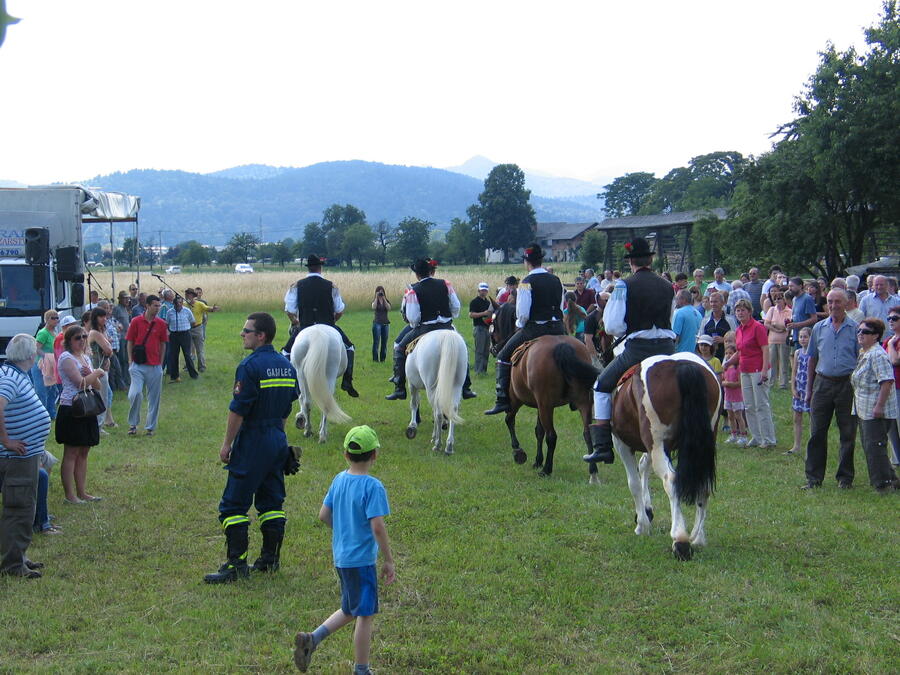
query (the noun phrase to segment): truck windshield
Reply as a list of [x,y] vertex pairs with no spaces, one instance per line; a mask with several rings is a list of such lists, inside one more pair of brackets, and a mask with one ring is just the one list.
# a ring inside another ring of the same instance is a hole
[[27,265],[1,265],[0,270],[0,316],[39,316],[50,307],[50,283],[49,268],[43,268],[45,276],[42,290],[35,289],[34,267]]

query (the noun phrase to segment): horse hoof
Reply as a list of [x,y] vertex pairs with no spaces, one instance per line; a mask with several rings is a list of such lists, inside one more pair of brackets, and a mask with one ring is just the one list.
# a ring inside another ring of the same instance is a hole
[[453,455],[454,453],[452,446],[447,446],[444,451],[444,454],[448,456]]
[[649,507],[645,509],[645,512],[651,524],[654,518],[654,513],[652,508]]
[[589,485],[600,485],[601,483],[598,473],[594,473],[589,476]]
[[432,447],[432,451],[435,453],[440,453],[441,451],[441,447],[438,445]]
[[521,448],[517,448],[513,450],[513,458],[516,464],[524,464],[527,460],[527,455]]
[[302,414],[298,414],[295,418],[295,426],[298,430],[302,430],[306,427],[306,422],[305,418]]
[[690,543],[686,541],[677,541],[673,543],[673,553],[676,559],[680,561],[688,561],[692,559],[693,551]]
[[535,469],[540,469],[543,467],[543,463],[534,462],[533,467]]
[[304,436],[307,438],[311,437],[313,434],[313,433],[311,429],[308,428],[304,430]]
[[551,474],[542,469],[538,472],[538,476],[542,478],[547,478],[551,476]]
[[405,435],[407,439],[411,440],[415,438],[417,433],[417,428],[415,427],[409,426],[405,431]]

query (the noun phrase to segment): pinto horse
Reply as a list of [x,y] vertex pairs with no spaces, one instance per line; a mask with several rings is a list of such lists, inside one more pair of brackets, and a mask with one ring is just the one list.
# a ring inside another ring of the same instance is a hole
[[468,359],[468,353],[464,338],[455,330],[433,330],[423,335],[407,358],[406,373],[410,391],[411,420],[406,430],[406,438],[411,439],[415,438],[420,417],[419,413],[420,391],[424,389],[432,408],[434,424],[432,438],[432,450],[439,453],[441,449],[441,432],[445,419],[448,427],[448,435],[443,450],[446,455],[453,455],[455,442],[455,425],[462,422],[458,412]]
[[335,380],[345,371],[347,364],[347,356],[341,337],[337,330],[328,325],[316,324],[301,330],[296,339],[291,350],[290,360],[296,371],[300,390],[300,410],[295,417],[295,426],[303,431],[306,437],[312,436],[312,425],[310,417],[311,402],[323,412],[319,430],[319,443],[325,443],[327,439],[327,422],[346,423],[351,419],[339,406],[334,397]]
[[[721,387],[714,373],[698,355],[684,352],[669,356],[655,356],[642,360],[631,377],[619,385],[614,400],[611,420],[614,445],[625,467],[636,510],[636,534],[649,534],[653,513],[649,488],[650,465],[662,481],[670,502],[673,554],[680,560],[689,560],[693,554],[692,546],[703,546],[706,542],[704,527],[707,503],[715,484],[715,442],[721,394]],[[680,504],[682,503],[696,504],[696,516],[693,529],[688,536]],[[673,467],[672,458],[677,456],[677,466]],[[635,454],[644,453],[638,463]]]
[[[554,408],[564,405],[579,411],[582,419],[583,437],[590,453],[591,443],[588,427],[590,423],[593,399],[592,386],[599,372],[591,363],[591,354],[586,346],[571,336],[547,336],[535,339],[510,372],[510,408],[505,417],[511,440],[514,461],[519,464],[527,462],[527,455],[521,448],[515,430],[516,415],[523,405],[538,409],[538,420],[534,429],[538,447],[533,468],[540,469],[539,476],[552,475],[557,436],[554,425]],[[515,330],[515,307],[513,303],[505,303],[496,311],[491,327],[492,352],[496,355]],[[589,483],[599,484],[596,462],[589,465]],[[546,459],[542,451],[545,438],[547,443]]]

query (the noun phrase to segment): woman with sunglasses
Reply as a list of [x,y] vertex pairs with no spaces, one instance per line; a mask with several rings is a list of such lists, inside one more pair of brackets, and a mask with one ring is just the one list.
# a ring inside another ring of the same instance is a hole
[[870,483],[880,494],[896,490],[900,485],[887,457],[887,437],[889,426],[897,423],[898,407],[895,393],[894,374],[891,362],[880,342],[885,330],[884,322],[876,318],[866,318],[857,328],[857,338],[860,348],[857,365],[851,376],[854,394],[854,405],[862,438],[862,445],[866,457]]
[[90,448],[99,444],[99,427],[96,417],[73,417],[72,412],[72,401],[78,391],[87,387],[99,388],[101,379],[107,372],[100,368],[92,369],[86,351],[87,333],[83,326],[75,324],[66,329],[64,337],[64,350],[60,356],[58,366],[62,387],[55,431],[56,441],[64,446],[61,468],[61,477],[67,504],[78,504],[101,499],[86,492],[87,457]]
[[[882,344],[893,366],[895,382],[894,395],[900,409],[900,307],[894,307],[888,313],[888,327],[893,329],[894,335]],[[893,450],[893,463],[895,467],[900,465],[900,415],[890,429],[888,434]]]
[[60,316],[56,310],[51,309],[46,311],[44,315],[44,326],[40,329],[35,337],[38,344],[38,359],[32,368],[30,373],[34,387],[39,399],[43,403],[49,414],[52,421],[56,415],[56,402],[59,391],[56,381],[54,346],[54,341],[57,333]]

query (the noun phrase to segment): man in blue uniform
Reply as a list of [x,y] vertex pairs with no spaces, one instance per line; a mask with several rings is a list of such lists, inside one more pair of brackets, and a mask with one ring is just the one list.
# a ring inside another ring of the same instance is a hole
[[[451,284],[433,276],[437,263],[429,259],[418,259],[410,267],[417,277],[418,282],[410,287],[404,297],[405,316],[411,328],[401,339],[394,343],[393,376],[392,380],[395,384],[395,391],[386,397],[387,400],[406,399],[406,376],[405,372],[406,352],[408,344],[421,335],[434,330],[453,329],[452,320],[459,315],[460,301]],[[466,378],[463,385],[462,398],[471,399],[477,395],[471,391],[471,383],[467,366]]]
[[263,540],[261,555],[253,565],[253,570],[273,572],[278,569],[280,549],[285,529],[283,502],[285,498],[284,467],[290,453],[283,425],[297,397],[296,373],[290,363],[271,346],[276,330],[275,319],[267,313],[254,313],[249,315],[241,332],[244,348],[254,351],[237,366],[232,400],[230,404],[225,436],[220,452],[220,458],[228,470],[228,479],[219,507],[220,519],[225,531],[227,546],[227,562],[216,573],[205,575],[206,583],[228,583],[249,575],[247,559],[249,518],[247,512],[255,504]]
[[511,364],[510,360],[515,349],[525,342],[546,335],[567,335],[563,320],[564,293],[562,284],[558,278],[543,267],[544,252],[538,244],[533,243],[524,249],[523,261],[528,273],[519,283],[516,298],[516,324],[519,329],[509,339],[497,355],[496,364],[496,403],[492,409],[485,411],[486,416],[509,411],[509,388]]
[[341,389],[345,391],[352,397],[359,397],[358,393],[353,386],[353,376],[355,347],[336,322],[344,312],[345,305],[336,286],[321,275],[325,259],[311,253],[307,258],[308,275],[289,288],[284,299],[284,308],[292,323],[292,331],[288,342],[282,350],[289,355],[297,334],[303,329],[316,324],[324,324],[333,327],[341,336],[347,353],[347,366],[343,375]]
[[672,304],[674,292],[671,284],[650,269],[653,254],[645,238],[639,237],[625,244],[626,252],[625,258],[629,260],[632,273],[627,279],[617,279],[603,314],[603,319],[606,332],[617,337],[625,335],[625,349],[600,374],[594,388],[594,423],[590,427],[593,452],[583,457],[584,461],[612,463],[614,459],[610,421],[612,404],[612,393],[622,375],[632,366],[651,356],[673,354],[675,350],[675,334],[671,327]]

